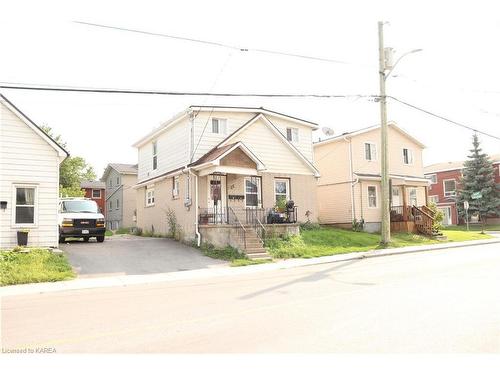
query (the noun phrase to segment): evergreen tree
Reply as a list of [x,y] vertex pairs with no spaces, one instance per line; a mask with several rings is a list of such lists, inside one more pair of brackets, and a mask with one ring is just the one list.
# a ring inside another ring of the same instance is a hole
[[[480,144],[477,134],[473,134],[473,146],[468,157],[468,160],[464,162],[464,167],[462,171],[462,176],[458,193],[457,206],[460,217],[465,218],[464,200],[469,202],[469,221],[471,215],[478,214],[481,220],[483,232],[488,216],[496,215],[500,214],[500,200],[499,187],[495,182],[494,167],[487,154],[483,153]],[[472,193],[481,193],[482,197],[479,199],[472,199]]]

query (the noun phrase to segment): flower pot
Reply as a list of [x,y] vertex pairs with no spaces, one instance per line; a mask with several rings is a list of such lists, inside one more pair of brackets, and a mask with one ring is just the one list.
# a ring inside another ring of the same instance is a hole
[[28,232],[22,231],[18,231],[17,234],[17,242],[18,246],[27,246],[28,240]]

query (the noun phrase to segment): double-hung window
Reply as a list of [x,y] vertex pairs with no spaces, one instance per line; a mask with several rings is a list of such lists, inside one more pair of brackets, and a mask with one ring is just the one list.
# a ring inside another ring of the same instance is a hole
[[30,226],[36,226],[36,210],[37,198],[36,196],[37,192],[37,188],[34,186],[15,186],[15,196],[14,223],[15,225]]
[[443,181],[444,189],[444,195],[445,197],[450,196],[455,196],[456,194],[456,181],[453,179],[448,179],[450,180],[445,180]]
[[410,188],[409,191],[409,200],[410,206],[417,206],[417,189],[415,188]]
[[118,187],[120,184],[120,177],[118,177],[120,176],[116,177],[116,183]]
[[225,119],[212,118],[212,133],[217,134],[223,134],[223,135],[227,134],[227,120]]
[[147,188],[146,191],[146,207],[153,206],[155,202],[154,193],[154,188]]
[[367,142],[363,145],[365,146],[364,152],[365,150],[365,160],[372,161],[378,160],[377,159],[376,143]]
[[115,210],[119,210],[119,199],[116,199],[116,206]]
[[109,210],[112,210],[112,201],[110,200],[108,204],[109,208]]
[[371,208],[377,208],[377,191],[376,186],[368,186],[368,206]]
[[245,206],[253,208],[260,207],[261,205],[261,181],[260,177],[245,177]]
[[413,153],[411,149],[403,148],[403,162],[405,165],[409,165],[413,164]]
[[157,169],[158,165],[158,156],[157,141],[153,141],[155,142],[152,142],[152,169],[155,170]]
[[99,199],[101,198],[101,190],[99,189],[92,189],[92,198]]
[[288,128],[286,129],[287,135],[287,140],[291,142],[298,143],[299,141],[299,129],[297,128]]

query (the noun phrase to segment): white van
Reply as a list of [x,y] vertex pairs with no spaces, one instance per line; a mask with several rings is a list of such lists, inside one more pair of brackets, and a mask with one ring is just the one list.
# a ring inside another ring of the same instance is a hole
[[59,242],[63,243],[66,238],[81,238],[86,242],[92,237],[96,238],[98,242],[103,242],[105,238],[105,219],[96,202],[87,198],[61,198],[59,205],[59,215],[58,219],[59,233]]

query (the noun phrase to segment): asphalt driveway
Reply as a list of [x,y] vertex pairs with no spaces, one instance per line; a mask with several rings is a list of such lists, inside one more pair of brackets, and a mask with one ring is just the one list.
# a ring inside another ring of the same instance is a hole
[[128,275],[141,275],[199,269],[226,266],[227,262],[203,256],[198,250],[170,239],[139,237],[126,235],[107,237],[103,244],[91,240],[87,243],[78,241],[61,244],[60,249],[64,251],[79,277],[94,277]]

